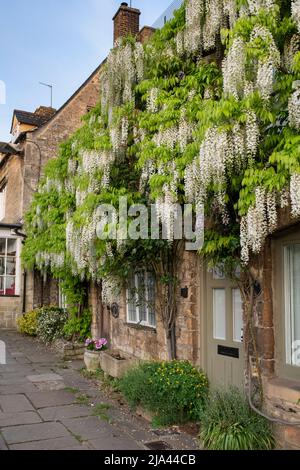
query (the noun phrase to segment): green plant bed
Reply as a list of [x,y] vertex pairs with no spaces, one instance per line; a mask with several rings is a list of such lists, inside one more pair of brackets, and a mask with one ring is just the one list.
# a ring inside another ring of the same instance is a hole
[[41,310],[34,310],[34,311],[26,313],[26,314],[19,318],[18,317],[17,323],[18,329],[20,333],[30,336],[35,337],[37,336],[37,333],[38,321],[41,314]]
[[135,409],[140,407],[149,412],[153,415],[153,423],[159,426],[164,425],[185,423],[191,421],[198,421],[201,410],[208,392],[208,379],[204,373],[195,369],[188,361],[172,361],[170,362],[149,362],[143,363],[129,371],[124,377],[120,379],[119,386],[120,390],[127,400],[131,407]]
[[267,420],[252,411],[244,394],[232,387],[229,391],[214,391],[210,393],[206,405],[201,414],[201,424],[200,440],[207,450],[270,450],[274,448],[275,443],[271,427]]
[[38,318],[37,331],[37,335],[43,342],[50,343],[57,339],[64,337],[64,328],[68,320],[68,313],[64,310],[57,307],[45,307],[40,310],[40,314]]

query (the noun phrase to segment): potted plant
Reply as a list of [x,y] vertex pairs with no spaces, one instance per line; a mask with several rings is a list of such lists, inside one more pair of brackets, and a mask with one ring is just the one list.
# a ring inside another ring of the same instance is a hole
[[85,348],[84,361],[88,371],[95,371],[100,368],[100,357],[101,353],[109,348],[107,347],[108,341],[104,338],[100,338],[102,339],[95,340],[91,339],[87,339],[85,343]]

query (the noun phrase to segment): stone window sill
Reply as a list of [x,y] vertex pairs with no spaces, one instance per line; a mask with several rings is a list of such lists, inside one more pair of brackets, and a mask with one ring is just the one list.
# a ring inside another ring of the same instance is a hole
[[275,378],[277,379],[272,379],[268,381],[266,388],[267,396],[271,398],[275,397],[291,403],[298,404],[300,397],[300,381],[285,379],[279,378]]
[[155,334],[157,333],[156,328],[142,325],[138,324],[130,323],[127,322],[125,325],[130,328],[142,331],[155,333]]
[[20,298],[20,295],[0,295],[0,298],[4,298],[8,299],[13,298],[13,299]]

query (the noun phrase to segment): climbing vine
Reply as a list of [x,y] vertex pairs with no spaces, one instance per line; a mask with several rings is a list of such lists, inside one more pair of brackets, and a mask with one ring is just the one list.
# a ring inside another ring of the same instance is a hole
[[[291,206],[291,216],[300,216],[300,136],[300,0],[186,0],[175,16],[143,46],[132,38],[121,39],[110,53],[101,78],[101,95],[99,105],[84,118],[83,126],[61,147],[59,157],[50,161],[26,219],[27,241],[22,255],[25,264],[65,280],[67,290],[79,293],[78,286],[87,281],[103,282],[103,300],[109,304],[117,297],[122,283],[138,265],[148,263],[158,275],[158,290],[164,285],[161,293],[167,337],[173,337],[175,320],[174,292],[177,266],[171,262],[179,246],[173,240],[174,204],[189,202],[196,207],[204,205],[208,222],[202,254],[213,263],[225,262],[232,267],[241,260],[246,266],[251,256],[261,251],[266,237],[276,229],[278,208]],[[121,197],[126,197],[129,204],[155,204],[158,221],[166,223],[168,240],[129,240],[125,237],[99,239],[96,228],[100,225],[106,227],[107,233],[121,230],[119,219],[98,212],[99,204],[110,204],[117,209]]]

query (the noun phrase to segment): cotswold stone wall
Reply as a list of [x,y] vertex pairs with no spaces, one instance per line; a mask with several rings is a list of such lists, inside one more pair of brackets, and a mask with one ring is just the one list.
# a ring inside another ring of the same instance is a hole
[[[157,315],[157,324],[155,329],[131,324],[127,324],[126,301],[126,294],[124,291],[119,301],[119,318],[114,318],[110,310],[106,307],[101,311],[98,300],[97,288],[91,291],[90,301],[94,315],[94,323],[97,327],[93,329],[94,337],[104,336],[108,338],[111,346],[128,354],[144,360],[167,360],[167,349],[165,331],[159,315]],[[199,291],[200,287],[199,266],[199,258],[197,254],[185,252],[180,267],[177,303],[178,307],[178,314],[176,331],[177,345],[177,357],[180,359],[187,359],[194,363],[199,363],[199,324],[200,320]],[[188,286],[188,298],[181,297],[181,289]]]
[[0,181],[7,180],[6,189],[6,195],[5,218],[0,222],[14,224],[19,223],[22,217],[22,213],[21,210],[22,206],[21,201],[21,196],[23,188],[22,180],[22,176],[23,158],[19,155],[11,155],[8,159],[6,164],[3,165],[0,170]]
[[[280,317],[284,315],[284,310],[279,308],[277,297],[277,276],[282,276],[282,273],[277,271],[276,265],[277,249],[276,240],[285,235],[288,229],[291,233],[299,228],[299,220],[291,219],[290,214],[290,208],[280,211],[278,229],[273,236],[267,239],[263,253],[258,257],[253,257],[251,264],[251,269],[258,282],[258,287],[261,291],[256,300],[254,311],[254,328],[261,370],[263,377],[263,385],[265,400],[265,411],[269,416],[280,419],[289,423],[300,421],[300,407],[297,403],[300,398],[300,369],[299,373],[299,380],[289,380],[281,376],[278,363],[280,355],[284,354],[281,343],[284,333],[282,324],[275,316],[275,309],[277,309]],[[278,446],[284,449],[300,449],[300,432],[299,427],[275,424],[274,427],[277,439]],[[251,357],[253,366],[252,372],[256,373],[254,351],[250,348]],[[249,336],[244,339],[248,345]],[[250,364],[246,364],[247,369]]]
[[14,298],[12,297],[1,297],[0,302],[0,328],[16,328],[16,322],[17,318],[21,315],[21,303],[19,297]]

